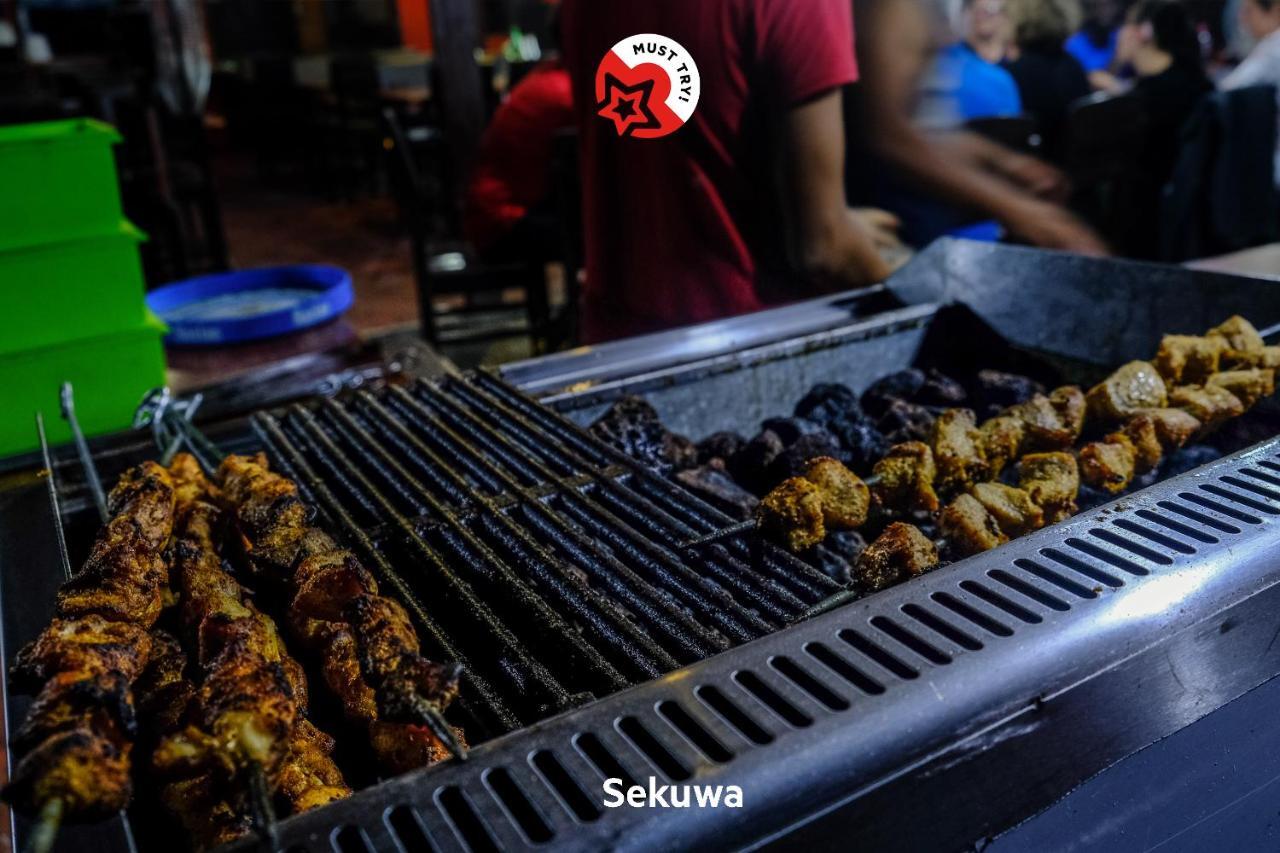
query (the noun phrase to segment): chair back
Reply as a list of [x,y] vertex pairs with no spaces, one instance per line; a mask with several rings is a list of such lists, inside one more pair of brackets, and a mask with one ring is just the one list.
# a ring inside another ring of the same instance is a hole
[[997,116],[971,119],[964,126],[969,130],[1013,150],[1023,153],[1033,154],[1038,151],[1042,143],[1036,120],[1027,114],[1017,116]]
[[1068,108],[1064,162],[1069,174],[1077,188],[1086,188],[1127,174],[1142,155],[1146,132],[1147,118],[1142,102],[1132,95],[1112,96],[1098,94],[1079,99]]

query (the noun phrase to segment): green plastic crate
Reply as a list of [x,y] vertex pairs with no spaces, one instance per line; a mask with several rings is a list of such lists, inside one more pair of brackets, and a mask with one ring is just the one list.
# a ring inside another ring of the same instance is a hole
[[112,229],[122,218],[121,200],[112,146],[122,139],[111,126],[91,119],[72,119],[0,127],[0,244],[1,249],[62,241]]
[[149,317],[129,331],[67,342],[21,352],[0,355],[0,381],[4,403],[0,410],[0,457],[29,451],[39,446],[34,413],[43,412],[47,434],[52,445],[71,441],[72,435],[60,415],[59,390],[64,380],[73,382],[77,417],[86,434],[90,436],[129,428],[135,410],[146,391],[165,384],[165,364],[162,340],[166,327],[153,317]]
[[119,219],[110,230],[72,241],[51,243],[0,251],[0,354],[45,345],[136,328],[145,318],[145,289],[138,245],[145,235],[130,224]]

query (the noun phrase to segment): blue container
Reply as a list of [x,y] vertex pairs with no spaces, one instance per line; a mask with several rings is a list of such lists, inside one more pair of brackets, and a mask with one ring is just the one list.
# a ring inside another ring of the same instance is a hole
[[172,344],[203,346],[229,344],[288,334],[334,319],[349,309],[355,299],[350,275],[340,268],[322,265],[295,265],[234,272],[198,277],[160,287],[147,295],[147,306],[170,326],[166,342]]

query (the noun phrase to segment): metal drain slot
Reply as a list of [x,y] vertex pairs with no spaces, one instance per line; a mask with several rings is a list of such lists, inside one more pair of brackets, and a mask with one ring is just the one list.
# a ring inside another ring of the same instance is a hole
[[622,780],[626,788],[634,787],[638,784],[635,778],[608,749],[594,733],[584,732],[577,735],[573,740],[575,748],[600,774],[603,779],[616,778]]
[[823,684],[789,657],[779,656],[769,661],[771,667],[820,704],[832,711],[844,711],[850,707],[850,702]]
[[1021,558],[1014,561],[1014,565],[1020,569],[1081,599],[1091,599],[1096,598],[1096,594],[1093,590],[1083,586],[1055,571],[1028,559]]
[[767,745],[773,741],[773,736],[768,732],[747,713],[712,685],[701,685],[695,691],[695,696],[724,722],[748,741],[759,746]]
[[1241,468],[1238,473],[1269,484],[1275,486],[1280,487],[1280,477],[1263,473],[1263,472],[1248,468]]
[[[1180,498],[1204,508],[1212,510],[1220,514],[1248,524],[1255,525],[1261,524],[1261,519],[1191,492],[1184,492],[1179,494]],[[1201,488],[1212,493],[1207,487],[1202,485]]]
[[817,641],[813,641],[804,645],[804,651],[814,659],[853,686],[867,695],[878,695],[885,692],[884,686],[879,683],[840,656],[823,643]]
[[1173,565],[1173,559],[1167,556],[1135,543],[1104,528],[1091,528],[1090,534],[1103,541],[1123,549],[1152,562],[1162,565]]
[[358,825],[348,825],[341,828],[332,838],[332,845],[336,853],[374,853],[374,850],[366,834]]
[[496,851],[500,849],[488,832],[482,820],[463,791],[454,784],[438,790],[436,797],[439,807],[454,828],[460,839],[471,851]]
[[876,644],[860,633],[852,629],[843,629],[837,635],[841,640],[884,669],[902,679],[907,680],[915,679],[919,676],[919,672]]
[[945,592],[935,592],[930,596],[935,602],[991,634],[1000,637],[1008,637],[1013,635],[1012,629],[952,595]]
[[1016,577],[1003,570],[996,569],[986,572],[989,578],[1011,590],[1043,606],[1056,611],[1064,612],[1070,609],[1070,605],[1027,582]]
[[590,822],[598,819],[601,813],[599,807],[586,794],[551,751],[543,749],[534,753],[531,760],[534,768],[568,812],[582,822]]
[[489,790],[528,840],[533,843],[543,843],[551,839],[554,833],[533,804],[519,787],[507,769],[502,767],[488,769],[482,777]]
[[1172,501],[1160,501],[1156,505],[1166,510],[1177,514],[1223,533],[1235,535],[1241,532],[1239,528],[1216,519],[1190,508],[1181,505]]
[[870,619],[870,624],[882,633],[928,661],[937,665],[946,665],[951,663],[951,657],[899,625],[889,618],[884,616],[877,616]]
[[705,756],[712,761],[721,764],[729,762],[734,758],[734,754],[711,733],[700,724],[679,703],[669,700],[658,704],[657,709],[658,713]]
[[431,842],[417,812],[408,803],[394,806],[386,815],[385,822],[389,830],[405,853],[436,853],[436,848]]
[[670,779],[674,781],[685,781],[693,774],[676,757],[640,720],[632,716],[625,716],[618,721],[617,728],[630,743],[649,759],[654,766]]
[[1135,576],[1144,576],[1149,574],[1148,570],[1128,559],[1084,540],[1074,537],[1070,537],[1063,541],[1065,545]]
[[797,728],[809,727],[813,720],[761,680],[754,672],[743,670],[734,674],[733,678],[740,686],[784,721]]
[[958,647],[970,651],[980,651],[983,647],[982,642],[975,638],[923,607],[909,602],[900,608],[902,613],[954,644]]
[[1055,548],[1045,548],[1040,550],[1040,555],[1050,560],[1102,584],[1114,588],[1124,587],[1124,582],[1116,577],[1071,555],[1065,553]]
[[1019,620],[1029,624],[1037,624],[1044,620],[1039,615],[1019,605],[976,581],[970,580],[960,582],[960,588],[989,604],[997,608]]
[[[1236,477],[1225,476],[1220,479],[1223,482],[1272,501],[1280,501],[1280,496],[1275,491]],[[1270,514],[1280,514],[1280,510],[1270,505],[1248,499],[1255,508],[1262,512]]]
[[[1186,537],[1205,544],[1216,544],[1219,540],[1214,537],[1174,520],[1163,517],[1149,510],[1138,510],[1136,515],[1146,521]],[[1137,532],[1141,529],[1147,531],[1148,536],[1158,532],[1121,518],[1115,522],[1117,526]],[[1181,552],[1190,555],[1196,553],[1196,549],[1192,546],[1167,536],[1169,547],[1175,547],[1175,542]]]

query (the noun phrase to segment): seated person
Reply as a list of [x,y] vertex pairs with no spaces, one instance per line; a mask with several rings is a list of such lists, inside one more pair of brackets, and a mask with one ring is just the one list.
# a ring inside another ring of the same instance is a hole
[[1122,21],[1123,6],[1116,0],[1086,0],[1082,5],[1084,20],[1078,30],[1066,41],[1065,48],[1079,63],[1091,80],[1096,73],[1109,74],[1113,70],[1119,26]]
[[516,85],[495,113],[481,140],[467,192],[463,227],[467,240],[482,256],[497,261],[548,259],[558,242],[555,219],[548,207],[553,144],[558,133],[575,125],[570,77],[559,60],[551,59],[534,68]]
[[923,83],[921,112],[932,120],[955,123],[980,118],[1019,115],[1022,111],[1022,103],[1013,78],[997,64],[1006,52],[1008,21],[1004,13],[1004,0],[964,0],[961,19],[960,40],[940,52],[931,73]]
[[1141,101],[1147,116],[1146,138],[1140,171],[1130,180],[1136,210],[1129,220],[1131,228],[1121,248],[1129,255],[1141,258],[1157,258],[1161,201],[1165,184],[1169,181],[1181,149],[1181,132],[1195,106],[1212,87],[1205,74],[1195,28],[1184,5],[1176,0],[1142,0],[1128,13],[1118,41],[1117,60],[1131,66],[1136,76],[1131,92]]
[[1064,47],[1064,43],[1076,23],[1069,18],[1067,5],[1060,0],[1011,0],[1010,13],[1014,35],[1013,57],[1005,65],[1017,84],[1025,111],[1036,118],[1044,143],[1044,151],[1052,160],[1062,151],[1068,108],[1075,101],[1090,94],[1091,88],[1084,69]]
[[961,0],[959,28],[962,44],[990,64],[997,64],[1005,60],[1011,37],[1011,30],[1005,0]]
[[[1238,67],[1220,81],[1219,86],[1224,91],[1259,85],[1275,85],[1280,99],[1280,0],[1242,0],[1239,15],[1243,28],[1257,43]],[[1280,187],[1280,148],[1276,157],[1275,180]]]

